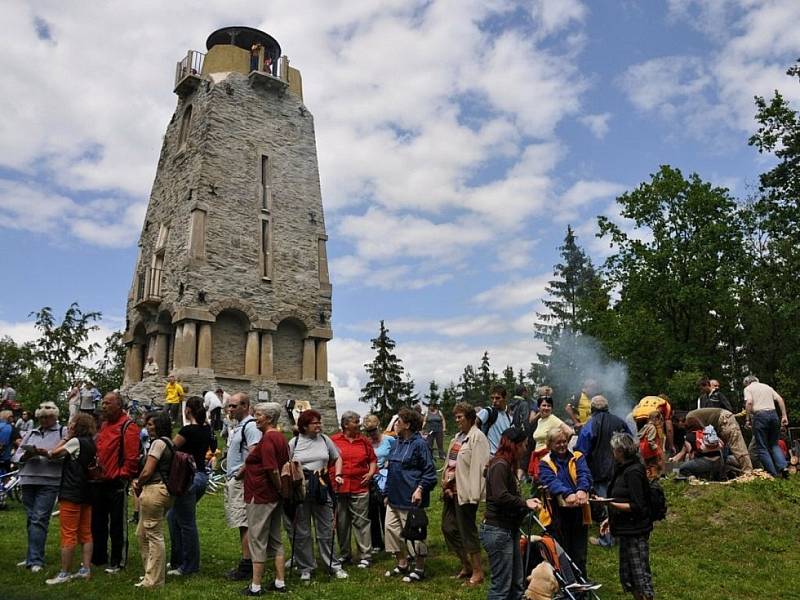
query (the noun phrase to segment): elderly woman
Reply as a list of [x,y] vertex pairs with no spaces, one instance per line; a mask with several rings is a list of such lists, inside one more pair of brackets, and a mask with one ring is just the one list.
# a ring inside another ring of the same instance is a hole
[[559,429],[569,438],[574,434],[574,430],[553,414],[553,389],[548,386],[543,386],[538,389],[538,411],[532,418],[531,425],[534,429],[533,438],[535,442],[535,447],[532,453],[528,467],[528,472],[535,482],[539,480],[539,462],[549,451],[547,443],[547,435],[551,429]]
[[42,570],[44,563],[44,554],[50,518],[58,494],[61,481],[62,467],[61,462],[53,461],[40,454],[40,450],[52,450],[60,443],[66,432],[66,428],[58,424],[59,409],[53,402],[45,402],[34,412],[39,425],[24,436],[14,456],[13,461],[20,464],[20,486],[23,504],[27,515],[27,557],[17,565],[28,568],[34,573]]
[[371,443],[360,431],[360,416],[352,411],[345,411],[340,418],[341,432],[337,432],[331,438],[339,450],[342,462],[342,473],[343,483],[335,487],[337,507],[337,534],[342,562],[351,562],[351,531],[354,535],[358,554],[357,567],[362,568],[370,567],[371,547],[371,539],[369,513],[369,485],[377,469],[377,459]]
[[252,582],[241,594],[249,596],[263,595],[261,585],[266,559],[274,557],[275,579],[268,587],[269,591],[286,592],[284,550],[281,538],[281,521],[282,511],[280,474],[283,467],[289,460],[289,450],[285,437],[277,428],[282,406],[274,401],[255,404],[254,415],[256,426],[262,433],[261,440],[245,459],[244,474],[244,496],[246,507],[249,547],[253,565]]
[[568,437],[559,427],[548,431],[547,440],[549,453],[541,459],[539,475],[541,483],[547,490],[546,511],[542,520],[580,570],[586,577],[586,566],[588,535],[588,527],[592,521],[588,501],[592,480],[591,473],[585,458],[581,452],[568,450]]
[[519,461],[526,451],[526,432],[520,428],[510,427],[502,433],[496,453],[488,464],[486,471],[486,507],[485,518],[480,528],[480,539],[489,559],[491,571],[491,585],[487,596],[487,600],[517,600],[522,598],[524,587],[524,575],[519,540],[519,527],[527,510],[536,510],[541,508],[541,502],[537,499],[522,500],[517,474]]
[[373,555],[384,547],[383,536],[386,508],[384,501],[385,484],[388,473],[388,457],[397,442],[396,438],[385,434],[381,427],[380,419],[374,413],[364,417],[364,429],[369,439],[376,456],[377,469],[370,484],[370,497],[369,516],[371,527],[371,538]]
[[413,509],[425,509],[429,504],[430,492],[436,485],[436,470],[427,444],[419,433],[423,417],[416,411],[408,407],[400,409],[395,425],[397,443],[388,458],[389,463],[386,490],[387,511],[385,525],[385,543],[387,551],[393,553],[397,561],[396,566],[384,574],[388,576],[402,576],[404,582],[409,583],[424,580],[424,563],[428,548],[424,542],[417,543],[414,570],[410,571],[405,540],[401,534],[409,512]]
[[617,432],[610,441],[615,461],[615,469],[609,487],[610,495],[614,500],[608,503],[609,516],[601,526],[601,534],[609,533],[619,541],[619,572],[622,588],[633,595],[636,600],[648,600],[654,598],[653,582],[649,561],[649,535],[653,528],[649,512],[649,485],[645,469],[639,457],[638,444],[631,435]]
[[[39,454],[53,460],[64,458],[59,494],[61,569],[57,576],[45,581],[49,585],[64,583],[74,579],[90,579],[91,560],[93,549],[91,526],[91,501],[89,485],[89,468],[96,458],[96,448],[94,440],[96,425],[94,417],[83,412],[74,416],[68,427],[68,437],[51,450],[38,449]],[[75,548],[79,543],[82,544],[82,565],[76,573],[70,574]]]
[[188,575],[198,572],[200,567],[200,546],[196,518],[196,505],[204,494],[208,483],[208,476],[205,469],[207,451],[212,445],[216,448],[216,441],[210,427],[206,422],[206,414],[203,397],[193,396],[186,401],[184,416],[186,423],[173,438],[174,447],[193,456],[197,468],[192,485],[185,494],[175,497],[173,506],[167,514],[171,543],[171,552],[170,561],[172,568],[167,575]]
[[456,578],[468,580],[464,584],[471,588],[480,585],[484,578],[481,564],[480,549],[476,520],[478,505],[485,497],[484,469],[490,458],[488,438],[475,426],[476,412],[473,406],[467,403],[457,403],[453,410],[453,414],[458,430],[448,447],[447,462],[442,476],[443,504],[441,528],[447,545],[460,559],[462,567]]
[[312,408],[303,412],[297,420],[298,435],[289,442],[289,459],[299,462],[306,476],[308,495],[305,502],[298,507],[293,522],[285,519],[289,536],[293,544],[293,567],[300,569],[302,582],[310,581],[312,573],[316,567],[311,536],[311,521],[313,517],[319,555],[323,562],[339,580],[348,577],[347,573],[342,569],[340,560],[333,555],[333,530],[334,520],[333,501],[329,492],[330,486],[327,481],[328,466],[333,465],[335,485],[341,486],[344,482],[342,475],[342,461],[338,448],[329,437],[321,432],[322,426],[320,413]]
[[167,413],[158,412],[147,415],[146,426],[151,442],[144,467],[138,478],[134,483],[134,491],[140,498],[140,518],[137,528],[137,535],[145,575],[136,587],[152,588],[163,586],[165,582],[166,555],[163,529],[166,513],[171,504],[171,498],[165,483],[168,476],[174,451],[170,437],[172,428],[170,418]]

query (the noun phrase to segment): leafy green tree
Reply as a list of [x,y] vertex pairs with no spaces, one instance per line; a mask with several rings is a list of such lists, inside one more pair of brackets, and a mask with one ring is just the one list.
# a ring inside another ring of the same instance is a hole
[[87,375],[101,392],[105,392],[121,388],[123,381],[125,364],[126,350],[123,340],[123,332],[117,331],[107,337],[104,344],[103,356],[94,368],[87,369]]
[[5,336],[0,339],[0,384],[5,383],[10,384],[13,388],[18,389],[20,384],[19,380],[32,365],[32,354],[30,344],[26,344],[18,345],[10,336]]
[[373,349],[376,354],[373,361],[364,365],[368,375],[369,379],[361,391],[360,401],[367,403],[374,414],[378,415],[382,422],[386,422],[404,403],[408,395],[408,388],[407,383],[404,379],[404,368],[401,360],[393,352],[396,346],[396,342],[389,337],[389,331],[381,319],[379,335],[371,340]]
[[[759,196],[747,207],[749,266],[741,296],[741,314],[743,335],[742,352],[748,367],[764,381],[774,384],[789,401],[791,414],[797,415],[800,408],[800,350],[795,342],[800,334],[800,283],[797,275],[800,270],[800,246],[797,242],[800,229],[800,115],[777,90],[770,101],[756,96],[758,129],[748,142],[761,153],[774,155],[778,164],[760,176]],[[787,75],[800,81],[800,61],[787,71]]]
[[744,261],[743,228],[736,202],[726,189],[712,186],[693,173],[687,180],[678,169],[663,165],[650,181],[616,199],[623,217],[633,222],[634,230],[628,231],[606,217],[599,217],[600,237],[608,238],[615,251],[606,261],[605,269],[610,285],[619,289],[620,297],[613,310],[615,323],[607,323],[597,333],[614,355],[627,361],[632,381],[632,391],[641,395],[663,391],[671,374],[680,370],[696,370],[707,373],[722,373],[729,363],[728,359],[740,341],[737,331],[737,276]]

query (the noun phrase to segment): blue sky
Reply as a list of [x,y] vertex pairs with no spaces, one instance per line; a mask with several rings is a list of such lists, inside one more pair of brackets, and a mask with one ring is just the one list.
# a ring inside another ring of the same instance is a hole
[[104,314],[103,333],[121,326],[136,246],[164,130],[176,105],[171,86],[175,63],[189,49],[203,49],[206,36],[221,25],[246,24],[270,32],[303,75],[305,102],[315,119],[334,293],[333,340],[329,372],[341,404],[354,407],[378,319],[385,318],[403,359],[421,388],[433,377],[445,384],[487,349],[498,372],[507,364],[525,369],[540,348],[530,332],[568,223],[598,264],[609,250],[594,236],[598,214],[619,220],[613,198],[647,179],[662,164],[671,164],[745,196],[769,163],[745,144],[753,128],[753,94],[770,95],[776,87],[797,103],[800,93],[783,72],[800,54],[800,4],[794,0],[677,0],[642,2],[611,0],[434,0],[332,0],[302,2],[206,2],[201,11],[191,2],[6,3],[1,31],[6,42],[0,61],[7,93],[0,99],[0,229],[0,332],[24,341],[33,335],[29,312],[48,304],[61,313],[71,301]]

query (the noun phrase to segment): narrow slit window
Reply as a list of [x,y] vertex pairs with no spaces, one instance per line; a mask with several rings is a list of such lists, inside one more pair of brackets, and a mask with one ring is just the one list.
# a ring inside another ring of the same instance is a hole
[[261,264],[262,278],[271,279],[272,275],[271,233],[270,221],[267,219],[261,219]]
[[271,209],[272,200],[271,189],[269,156],[263,155],[261,157],[260,179],[261,185],[261,208],[268,211]]
[[191,123],[192,113],[192,105],[190,105],[185,108],[182,118],[179,132],[178,145],[179,149],[184,146],[188,137],[190,127]]
[[330,282],[327,257],[326,244],[326,239],[321,237],[322,238],[318,238],[318,259],[319,279],[321,284],[329,284]]
[[196,209],[191,212],[190,236],[189,251],[190,257],[195,258],[205,258],[206,226],[207,214],[205,210],[200,209]]

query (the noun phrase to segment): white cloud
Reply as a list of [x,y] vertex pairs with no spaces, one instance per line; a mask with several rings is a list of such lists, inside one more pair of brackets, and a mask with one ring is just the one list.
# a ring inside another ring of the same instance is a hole
[[533,304],[546,295],[545,289],[552,278],[552,273],[546,273],[534,277],[515,279],[487,290],[476,295],[474,301],[480,304],[484,304],[497,309],[504,309]]
[[602,140],[609,131],[609,122],[612,114],[607,112],[603,113],[585,115],[579,118],[580,122],[587,126],[592,133],[598,140]]
[[566,222],[577,218],[582,208],[600,199],[616,196],[624,192],[627,188],[621,184],[602,180],[596,181],[580,180],[573,184],[562,196],[556,205],[555,218],[558,222]]

